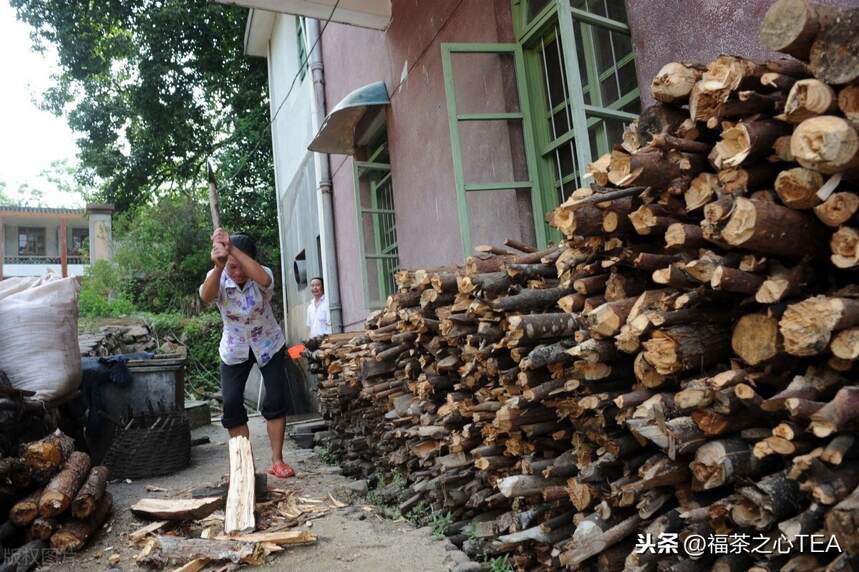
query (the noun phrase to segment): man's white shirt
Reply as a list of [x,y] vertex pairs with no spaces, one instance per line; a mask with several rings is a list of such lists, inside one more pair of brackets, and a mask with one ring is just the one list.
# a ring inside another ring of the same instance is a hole
[[324,294],[318,302],[314,298],[307,307],[306,323],[310,338],[322,335],[326,335],[331,333],[330,321],[328,303]]

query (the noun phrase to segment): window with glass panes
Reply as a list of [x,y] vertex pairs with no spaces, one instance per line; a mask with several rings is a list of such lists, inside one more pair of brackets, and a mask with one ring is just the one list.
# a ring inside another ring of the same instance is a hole
[[308,68],[305,26],[305,17],[295,16],[296,28],[297,50],[298,59],[299,73],[300,80],[303,80],[306,74]]
[[18,256],[46,256],[46,244],[45,240],[46,234],[46,229],[42,227],[18,227]]
[[377,308],[383,306],[388,296],[396,291],[394,276],[399,267],[394,199],[386,130],[382,128],[380,134],[368,145],[357,153],[353,163],[354,169],[359,238],[359,244],[363,261],[362,270],[364,283],[365,301],[368,308]]
[[623,0],[513,0],[514,26],[525,56],[536,145],[540,157],[545,209],[550,209],[567,198],[572,191],[583,184],[582,176],[587,163],[610,150],[612,145],[620,141],[625,125],[635,119],[640,110],[640,96],[636,78],[633,49]]

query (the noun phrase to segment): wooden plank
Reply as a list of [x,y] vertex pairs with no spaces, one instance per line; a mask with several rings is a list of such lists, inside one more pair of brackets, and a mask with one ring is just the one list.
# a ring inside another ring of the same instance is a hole
[[148,518],[162,520],[179,520],[202,519],[221,507],[223,499],[219,497],[207,497],[199,499],[162,499],[144,498],[131,506],[131,511],[136,515]]

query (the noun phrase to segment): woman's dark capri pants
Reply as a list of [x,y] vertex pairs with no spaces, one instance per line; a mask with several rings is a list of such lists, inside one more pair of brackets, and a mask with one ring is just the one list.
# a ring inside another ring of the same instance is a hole
[[[253,351],[249,349],[249,359],[239,364],[227,365],[222,360],[220,365],[223,406],[222,425],[228,429],[246,424],[248,419],[244,404],[244,391],[249,374],[256,361]],[[284,417],[287,412],[287,379],[284,362],[285,346],[277,352],[265,366],[260,367],[265,389],[265,395],[261,409],[263,417],[268,420]]]

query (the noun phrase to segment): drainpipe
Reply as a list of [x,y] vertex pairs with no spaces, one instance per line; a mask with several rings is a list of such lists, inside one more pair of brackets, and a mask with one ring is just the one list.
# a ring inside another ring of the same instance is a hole
[[[315,153],[315,167],[318,182],[317,198],[325,291],[329,306],[332,332],[343,332],[342,308],[340,298],[333,211],[333,187],[330,168],[330,159],[328,153]],[[324,69],[322,55],[321,33],[319,21],[308,17],[306,21],[307,45],[316,47],[310,54],[309,63],[313,87],[312,110],[313,130],[316,134],[321,127],[326,115],[326,103],[324,87]]]

